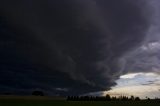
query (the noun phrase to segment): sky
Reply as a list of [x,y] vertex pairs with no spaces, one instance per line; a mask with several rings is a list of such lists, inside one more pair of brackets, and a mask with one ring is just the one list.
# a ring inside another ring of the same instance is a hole
[[109,91],[105,91],[103,95],[109,94],[115,96],[126,95],[130,97],[132,95],[137,96],[144,99],[150,97],[148,98],[153,98],[158,97],[159,99],[160,95],[160,76],[159,74],[151,73],[134,73],[130,74],[123,75],[116,81],[117,83],[117,85],[111,88],[113,89]]
[[[160,69],[159,62],[160,64],[160,57],[159,53],[160,49],[160,15],[159,11],[160,7],[160,0],[139,0],[135,1],[131,0],[56,0],[15,0],[17,1],[9,0],[1,0],[0,3],[0,78],[0,94],[7,92],[19,95],[28,95],[35,90],[41,90],[47,95],[79,95],[92,93],[93,94],[99,94],[103,95],[109,92],[113,94],[124,94],[124,90],[127,91],[126,95],[131,95],[131,94],[143,97],[149,96],[150,97],[160,97],[159,85]],[[134,94],[126,89],[133,89]]]

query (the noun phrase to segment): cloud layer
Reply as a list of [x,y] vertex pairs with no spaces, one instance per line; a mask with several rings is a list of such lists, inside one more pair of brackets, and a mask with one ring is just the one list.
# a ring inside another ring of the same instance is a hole
[[38,2],[34,0],[19,0],[15,1],[9,0],[0,0],[1,11],[0,9],[1,17],[1,24],[0,28],[1,40],[1,63],[0,88],[2,92],[6,88],[9,90],[30,90],[38,88],[54,94],[71,94],[75,95],[90,92],[110,89],[111,86],[115,85],[115,80],[123,73],[122,70],[123,62],[121,62],[120,57],[124,56],[127,52],[134,49],[142,43],[145,38],[151,23],[150,12],[145,12],[151,9],[145,0],[140,0],[136,2],[132,0],[66,0],[39,0]]

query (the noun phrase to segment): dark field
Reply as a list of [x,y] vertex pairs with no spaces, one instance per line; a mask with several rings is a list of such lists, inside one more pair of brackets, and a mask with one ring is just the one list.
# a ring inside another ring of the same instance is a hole
[[102,101],[104,102],[96,101],[66,101],[62,99],[56,98],[56,100],[51,98],[36,98],[30,97],[24,98],[20,98],[14,97],[16,98],[0,98],[0,106],[159,106],[160,104],[160,102],[152,101]]
[[55,101],[47,100],[43,101],[39,100],[4,100],[2,101],[1,99],[0,104],[0,106],[159,106],[160,104],[160,103],[155,103],[139,102],[121,102],[123,101],[119,102],[112,102],[114,101],[110,102],[77,102],[73,101],[75,102],[67,101]]

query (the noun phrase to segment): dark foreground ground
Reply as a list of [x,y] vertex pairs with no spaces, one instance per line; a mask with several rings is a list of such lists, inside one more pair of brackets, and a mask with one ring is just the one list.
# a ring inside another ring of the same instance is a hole
[[34,97],[29,97],[25,98],[21,97],[22,98],[16,97],[9,98],[5,97],[0,97],[0,106],[160,106],[160,102],[152,101],[102,101],[104,102],[98,101],[66,101],[62,99],[64,98],[57,98],[55,99],[46,97],[44,98],[38,97],[40,98]]

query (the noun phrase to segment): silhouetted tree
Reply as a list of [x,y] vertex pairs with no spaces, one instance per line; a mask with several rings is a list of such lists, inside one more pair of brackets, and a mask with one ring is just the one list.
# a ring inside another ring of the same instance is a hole
[[140,101],[140,99],[141,98],[137,97],[136,96],[135,101]]
[[110,101],[111,99],[110,95],[108,94],[106,94],[106,100]]
[[44,96],[44,93],[41,91],[34,91],[33,90],[32,95],[37,96]]
[[146,96],[146,98],[149,102],[150,100],[150,98]]
[[11,95],[13,94],[9,92],[5,92],[4,95]]
[[132,100],[135,100],[134,96],[133,95],[129,98]]
[[122,95],[121,100],[126,101],[128,100],[128,97],[127,96],[123,96]]
[[114,101],[118,99],[119,98],[113,97],[110,99]]

